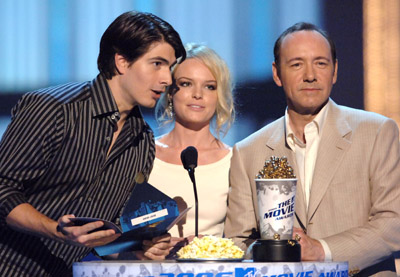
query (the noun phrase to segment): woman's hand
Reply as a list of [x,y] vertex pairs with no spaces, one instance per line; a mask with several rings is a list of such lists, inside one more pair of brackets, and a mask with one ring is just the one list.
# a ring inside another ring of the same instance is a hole
[[171,239],[171,235],[170,234],[166,234],[161,236],[153,238],[150,242],[150,240],[144,240],[143,243],[143,251],[137,251],[136,254],[137,258],[141,260],[164,260],[168,254],[169,254],[172,247]]

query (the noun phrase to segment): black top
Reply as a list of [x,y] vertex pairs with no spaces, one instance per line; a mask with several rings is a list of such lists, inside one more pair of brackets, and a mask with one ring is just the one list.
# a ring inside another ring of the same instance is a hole
[[76,216],[95,217],[117,222],[123,207],[135,184],[135,175],[142,172],[147,179],[152,167],[155,154],[154,136],[150,128],[145,122],[137,106],[132,110],[108,156],[107,154],[117,122],[120,116],[115,102],[105,79],[100,74],[94,81],[82,83],[72,83],[31,92],[23,96],[12,112],[12,120],[0,143],[0,276],[55,276],[72,275],[72,263],[85,257],[91,250],[90,248],[70,246],[50,239],[36,237],[11,230],[6,224],[5,219],[12,209],[18,205],[27,202],[34,206],[38,211],[55,220],[66,214],[72,214]]

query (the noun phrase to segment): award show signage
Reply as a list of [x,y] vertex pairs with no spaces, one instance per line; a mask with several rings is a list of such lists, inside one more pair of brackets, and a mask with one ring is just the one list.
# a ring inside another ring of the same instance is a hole
[[312,262],[290,263],[260,263],[243,261],[243,262],[201,262],[180,263],[172,260],[163,262],[151,261],[144,262],[142,261],[125,262],[119,261],[105,261],[85,262],[75,263],[73,267],[73,276],[80,277],[121,277],[125,276],[146,277],[244,277],[342,277],[348,277],[348,262],[337,263],[333,262],[325,263]]

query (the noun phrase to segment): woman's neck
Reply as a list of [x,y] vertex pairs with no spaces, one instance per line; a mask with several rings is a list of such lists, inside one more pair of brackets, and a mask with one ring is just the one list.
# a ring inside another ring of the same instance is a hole
[[201,165],[209,164],[217,161],[224,157],[229,151],[229,147],[213,136],[209,129],[209,126],[200,130],[191,130],[178,125],[176,125],[172,131],[157,139],[156,144],[156,157],[166,162],[174,164],[181,164],[180,153],[189,146],[194,146],[198,152],[198,164]]
[[184,149],[189,146],[193,146],[199,149],[207,149],[218,148],[219,141],[214,137],[209,128],[209,125],[205,126],[199,130],[194,130],[183,127],[182,125],[176,124],[174,128],[170,132],[159,139],[159,143],[160,142],[170,148],[179,149]]

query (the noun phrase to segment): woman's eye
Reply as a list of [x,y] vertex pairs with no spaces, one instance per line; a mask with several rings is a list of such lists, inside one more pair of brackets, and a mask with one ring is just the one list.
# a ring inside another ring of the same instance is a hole
[[158,61],[152,63],[157,67],[161,65],[162,63]]
[[191,84],[188,82],[180,82],[178,85],[182,87],[187,87]]
[[210,90],[216,90],[216,86],[214,85],[207,85],[206,88]]

